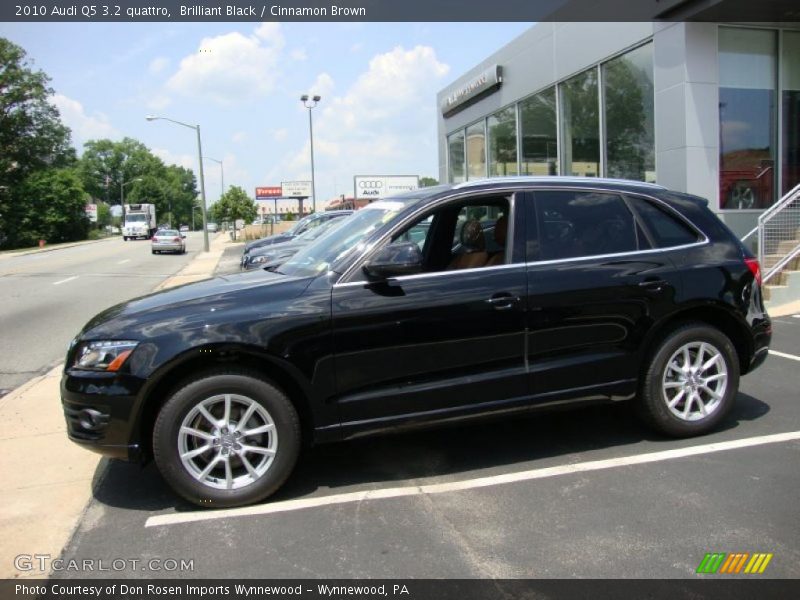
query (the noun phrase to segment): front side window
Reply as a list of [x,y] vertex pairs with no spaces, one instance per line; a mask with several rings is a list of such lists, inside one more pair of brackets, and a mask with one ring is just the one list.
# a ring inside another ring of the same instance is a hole
[[473,199],[458,203],[450,203],[422,216],[416,221],[394,235],[392,244],[412,241],[418,244],[424,255],[424,272],[434,272],[495,266],[506,264],[506,248],[511,253],[511,245],[507,242],[508,223],[510,215],[510,201],[504,197],[492,197],[481,200]]
[[599,110],[597,75],[596,69],[591,69],[564,82],[561,86],[562,152],[564,156],[565,175],[593,177],[598,177],[600,169]]
[[539,260],[556,260],[637,251],[639,247],[633,216],[620,196],[606,193],[566,191],[542,191],[534,193],[538,226],[539,250]]
[[720,160],[720,207],[724,209],[758,209],[768,207],[774,201],[775,177],[775,124],[777,75],[776,58],[776,31],[721,27],[719,31],[719,78]]
[[517,159],[516,111],[514,105],[499,111],[488,118],[489,166],[489,176],[509,176],[518,174]]

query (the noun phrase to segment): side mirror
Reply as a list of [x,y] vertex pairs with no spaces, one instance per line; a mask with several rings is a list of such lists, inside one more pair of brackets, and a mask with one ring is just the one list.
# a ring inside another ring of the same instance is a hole
[[185,234],[181,234],[181,237],[184,239],[186,239],[186,235]]
[[422,271],[423,257],[418,245],[412,242],[403,242],[388,245],[377,252],[363,267],[364,272],[371,278],[384,279],[396,276],[415,274]]

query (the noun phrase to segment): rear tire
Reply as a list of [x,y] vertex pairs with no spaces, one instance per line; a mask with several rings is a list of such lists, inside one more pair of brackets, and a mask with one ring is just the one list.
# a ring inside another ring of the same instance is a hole
[[301,447],[301,434],[299,418],[293,405],[281,390],[255,373],[247,370],[215,369],[196,379],[185,382],[167,401],[158,414],[153,431],[153,447],[156,464],[168,484],[186,500],[203,507],[234,507],[260,501],[277,491],[293,470]]
[[677,437],[690,437],[706,433],[715,427],[731,410],[738,390],[740,369],[737,353],[729,338],[719,330],[701,323],[687,323],[669,334],[650,358],[641,383],[638,408],[644,420],[660,432]]

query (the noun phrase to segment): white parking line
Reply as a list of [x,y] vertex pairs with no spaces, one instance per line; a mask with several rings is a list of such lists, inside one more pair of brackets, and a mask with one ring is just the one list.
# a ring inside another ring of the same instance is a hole
[[73,276],[68,278],[52,283],[54,284],[52,285],[59,285],[78,278],[80,276]]
[[119,263],[117,264],[123,264],[131,261],[131,259],[125,259],[117,262]]
[[144,527],[153,527],[245,516],[272,514],[328,505],[351,503],[371,500],[462,491],[472,489],[564,475],[661,461],[767,444],[800,440],[800,431],[789,432],[693,446],[643,454],[528,470],[519,472],[442,483],[380,489],[292,500],[238,508],[157,515],[147,519]]
[[769,354],[796,361],[800,361],[800,356],[798,356],[773,350],[769,350]]

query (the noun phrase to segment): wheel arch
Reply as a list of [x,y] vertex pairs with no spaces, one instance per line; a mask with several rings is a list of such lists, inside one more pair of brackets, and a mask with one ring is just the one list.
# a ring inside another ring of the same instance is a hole
[[712,326],[725,334],[731,341],[736,351],[741,375],[747,374],[754,350],[752,341],[746,324],[734,314],[733,310],[725,305],[719,304],[703,304],[686,307],[670,315],[666,318],[656,323],[649,331],[643,347],[649,350],[642,364],[642,368],[646,369],[649,362],[649,357],[656,352],[659,342],[663,341],[670,333],[686,323],[697,322]]
[[204,371],[223,366],[254,371],[271,381],[285,392],[297,411],[301,425],[302,439],[306,442],[312,441],[315,420],[311,404],[311,394],[307,384],[290,364],[255,347],[241,344],[209,344],[188,350],[160,368],[152,375],[140,395],[140,407],[137,422],[134,428],[141,450],[142,460],[149,460],[152,455],[152,434],[155,420],[161,408],[174,391],[184,382]]

